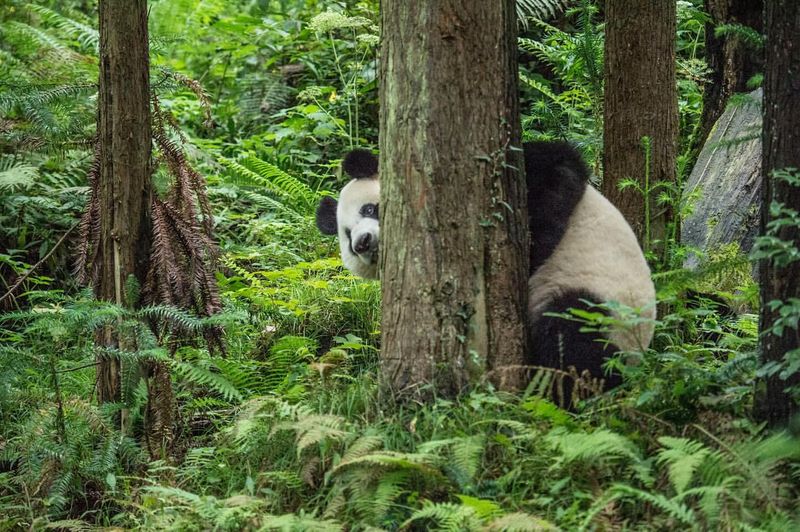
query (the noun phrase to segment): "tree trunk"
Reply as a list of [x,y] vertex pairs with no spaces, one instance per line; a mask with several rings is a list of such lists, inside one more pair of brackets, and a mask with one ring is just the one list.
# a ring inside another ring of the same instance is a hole
[[[632,227],[644,250],[650,250],[653,240],[663,240],[673,216],[672,207],[656,204],[656,198],[662,190],[654,187],[657,182],[675,182],[678,123],[678,113],[675,66],[676,4],[674,0],[606,0],[604,140],[604,178],[601,191],[620,210]],[[642,142],[643,136],[651,138],[649,172],[646,176],[646,152]],[[625,178],[637,181],[641,190],[630,188],[620,191],[619,182]]]
[[[151,165],[151,134],[147,16],[146,0],[101,0],[99,4],[100,66],[98,112],[100,231],[98,250],[99,282],[96,286],[96,297],[125,306],[133,306],[136,301],[127,301],[126,286],[131,276],[141,284],[144,278],[150,244],[149,216]],[[121,389],[120,360],[101,356],[98,367],[98,398],[100,402],[119,401]],[[121,334],[117,327],[107,327],[99,333],[99,344],[124,351],[131,350],[130,339]]]
[[[772,178],[772,171],[791,167],[800,169],[800,4],[795,0],[774,0],[767,3],[765,11],[766,49],[766,64],[764,84],[763,173],[761,233],[765,234],[767,225],[771,219],[769,205],[773,199],[788,208],[800,210],[800,189]],[[794,262],[780,269],[765,259],[760,267],[761,295],[761,330],[766,331],[780,314],[770,308],[767,303],[775,300],[784,301],[800,297],[800,262]],[[767,379],[765,396],[760,397],[759,414],[773,425],[785,423],[798,409],[797,405],[785,391],[786,387],[800,385],[800,373],[797,372],[786,381],[775,375]],[[762,336],[761,350],[764,362],[780,362],[788,351],[800,348],[800,334],[797,329],[787,327],[782,336],[767,334]],[[780,239],[792,242],[795,248],[800,248],[800,230],[795,226],[785,226],[778,233]]]
[[454,395],[476,381],[486,370],[502,386],[518,385],[525,347],[524,323],[527,303],[528,243],[526,194],[521,154],[517,87],[515,4],[513,0],[425,2],[382,1],[381,109],[380,136],[383,312],[381,365],[385,382],[395,393],[426,397],[433,394]]
[[763,57],[759,50],[745,44],[742,39],[734,35],[715,37],[715,27],[724,24],[739,24],[750,27],[759,32],[763,31],[762,15],[763,7],[763,0],[705,0],[705,8],[712,20],[706,24],[705,33],[706,56],[710,70],[709,80],[705,87],[703,111],[700,129],[699,142],[704,142],[712,128],[723,112],[731,95],[738,92],[749,92],[747,81],[754,75],[763,70]]

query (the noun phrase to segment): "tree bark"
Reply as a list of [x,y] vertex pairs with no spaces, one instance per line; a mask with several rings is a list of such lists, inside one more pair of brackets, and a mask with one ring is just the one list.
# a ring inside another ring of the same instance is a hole
[[763,0],[705,0],[705,9],[712,19],[705,27],[705,36],[706,56],[710,70],[709,80],[705,86],[703,110],[700,129],[699,142],[704,142],[712,128],[723,112],[731,95],[740,92],[749,92],[747,81],[754,75],[763,70],[763,54],[747,45],[735,35],[715,37],[715,27],[724,24],[739,24],[750,27],[759,32],[763,31],[762,15],[763,7]]
[[[772,172],[779,169],[792,168],[800,169],[800,4],[794,0],[773,0],[766,3],[765,16],[766,44],[766,64],[764,84],[763,173],[761,231],[764,235],[771,218],[769,206],[773,199],[788,208],[800,211],[800,189],[773,179]],[[765,259],[760,266],[761,296],[760,330],[766,331],[780,314],[769,308],[768,303],[775,300],[784,301],[800,297],[800,262],[794,262],[780,269]],[[774,425],[785,423],[798,409],[798,405],[785,391],[786,387],[800,385],[800,372],[785,380],[776,375],[767,378],[765,394],[759,398],[758,414]],[[780,362],[788,351],[800,348],[800,331],[786,327],[782,336],[766,334],[760,339],[763,362]],[[800,248],[800,230],[795,226],[785,226],[779,231],[778,238],[792,242],[795,248]]]
[[[673,215],[672,206],[657,206],[655,200],[661,189],[652,190],[657,182],[675,182],[678,120],[675,55],[676,23],[676,4],[674,0],[606,0],[604,139],[604,178],[601,191],[622,213],[633,229],[644,249],[648,251],[653,240],[663,240]],[[649,194],[630,188],[619,190],[619,182],[624,179],[634,179],[642,189],[649,188]],[[641,143],[644,136],[651,139],[649,176],[646,176],[646,151]]]
[[487,371],[501,386],[518,386],[525,345],[525,316],[527,304],[528,242],[526,192],[520,147],[517,84],[515,4],[513,0],[418,2],[387,0],[382,1],[381,104],[380,136],[383,318],[381,364],[385,382],[396,394],[428,397],[433,394],[451,396],[465,389]]
[[[127,301],[126,284],[131,276],[141,284],[144,280],[150,245],[150,223],[149,218],[151,166],[151,128],[149,82],[149,62],[146,0],[100,0],[99,6],[100,50],[100,67],[97,129],[99,146],[100,239],[98,246],[99,282],[96,287],[96,297],[125,306],[133,306],[136,301]],[[100,402],[120,401],[120,360],[101,356],[97,370],[98,398]],[[99,343],[113,349],[131,350],[129,343],[116,327],[107,327],[99,333]]]

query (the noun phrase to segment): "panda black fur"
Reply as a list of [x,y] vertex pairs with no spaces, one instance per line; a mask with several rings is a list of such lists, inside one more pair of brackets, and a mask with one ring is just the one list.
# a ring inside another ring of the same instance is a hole
[[[613,301],[641,310],[643,318],[655,318],[655,293],[648,266],[632,230],[619,211],[588,183],[589,172],[579,153],[566,142],[537,142],[524,144],[531,238],[528,318],[530,335],[530,364],[565,369],[572,365],[581,373],[586,369],[595,377],[602,376],[601,366],[605,357],[619,350],[630,351],[648,347],[653,335],[652,320],[644,320],[633,329],[612,329],[606,338],[597,333],[580,332],[581,323],[547,315],[564,312],[570,308],[587,308],[585,301],[599,303]],[[324,198],[317,212],[317,225],[324,234],[338,234],[343,264],[357,275],[368,278],[378,278],[377,253],[379,239],[378,214],[379,191],[377,157],[364,150],[356,150],[344,158],[343,170],[353,178],[341,191],[338,204],[333,198]],[[607,385],[616,385],[619,378],[613,375],[607,381]]]

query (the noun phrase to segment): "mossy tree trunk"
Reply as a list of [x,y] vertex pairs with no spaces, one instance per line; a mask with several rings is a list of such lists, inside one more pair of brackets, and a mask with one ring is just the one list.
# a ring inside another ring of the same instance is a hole
[[[678,123],[675,52],[676,28],[676,2],[672,0],[606,0],[604,139],[604,178],[601,191],[623,214],[634,230],[643,248],[649,249],[652,240],[662,240],[667,236],[667,228],[673,217],[670,205],[657,205],[655,199],[661,190],[650,192],[647,205],[644,188],[652,190],[658,181],[675,182]],[[646,185],[646,151],[642,145],[643,137],[650,137],[649,186]],[[620,191],[619,182],[625,179],[637,181],[642,192],[632,187]]]
[[763,0],[705,0],[705,9],[711,18],[705,29],[706,56],[710,70],[709,79],[705,86],[703,110],[698,141],[702,144],[708,136],[713,126],[723,113],[731,95],[742,92],[750,92],[746,82],[754,75],[763,70],[763,56],[757,48],[746,43],[740,36],[733,34],[716,36],[715,30],[718,26],[726,24],[740,24],[751,28],[760,33],[763,29],[762,15],[763,9]]
[[[764,108],[762,169],[763,173],[761,233],[765,234],[767,225],[771,219],[769,205],[774,200],[789,208],[800,212],[800,190],[772,177],[773,170],[792,168],[800,169],[800,4],[795,0],[773,0],[766,3],[765,15],[766,45],[766,64],[764,84]],[[767,303],[776,300],[786,302],[791,298],[800,298],[800,261],[779,268],[765,259],[760,266],[761,296],[760,330],[766,331],[781,314]],[[757,409],[760,416],[774,425],[785,423],[799,408],[785,390],[788,386],[800,386],[800,372],[795,372],[793,376],[783,380],[778,373],[768,378],[766,384],[766,393],[760,397]],[[781,336],[766,334],[761,337],[762,361],[781,363],[787,352],[800,348],[800,330],[787,327]],[[800,230],[794,226],[784,226],[777,236],[782,240],[793,243],[795,248],[800,248]]]
[[[150,223],[149,218],[151,166],[151,129],[147,16],[146,0],[100,0],[99,5],[100,52],[100,67],[97,128],[99,148],[100,239],[98,246],[99,281],[96,285],[96,297],[122,305],[135,305],[135,301],[126,301],[126,285],[131,277],[141,284],[144,280],[149,250]],[[101,357],[98,366],[98,398],[100,402],[120,401],[121,388],[120,361],[113,357]],[[112,349],[131,350],[130,342],[117,328],[108,326],[99,333],[98,343]]]
[[528,266],[528,243],[526,193],[522,164],[518,113],[515,4],[513,0],[425,2],[383,0],[381,7],[382,24],[380,137],[383,311],[381,365],[385,382],[396,394],[420,397],[457,394],[488,372],[502,386],[517,385],[524,353]]

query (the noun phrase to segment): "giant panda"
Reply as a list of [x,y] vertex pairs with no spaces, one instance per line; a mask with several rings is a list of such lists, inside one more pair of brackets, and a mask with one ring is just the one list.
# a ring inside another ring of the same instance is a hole
[[[648,265],[631,228],[619,211],[588,182],[589,172],[580,154],[567,142],[532,142],[523,145],[528,192],[529,224],[531,234],[528,320],[530,365],[566,370],[573,365],[580,376],[587,370],[593,377],[601,378],[604,359],[618,351],[638,351],[648,347],[652,338],[655,315],[655,292]],[[341,191],[338,202],[330,197],[323,198],[316,212],[317,227],[325,234],[337,234],[344,266],[360,277],[377,279],[379,235],[378,212],[380,191],[377,158],[366,150],[353,150],[343,159],[342,170],[353,179]],[[627,329],[618,324],[603,332],[584,332],[582,323],[552,314],[565,314],[570,309],[598,309],[592,304],[613,302],[639,310],[643,319]],[[610,387],[619,383],[619,375],[611,374],[605,382]]]

